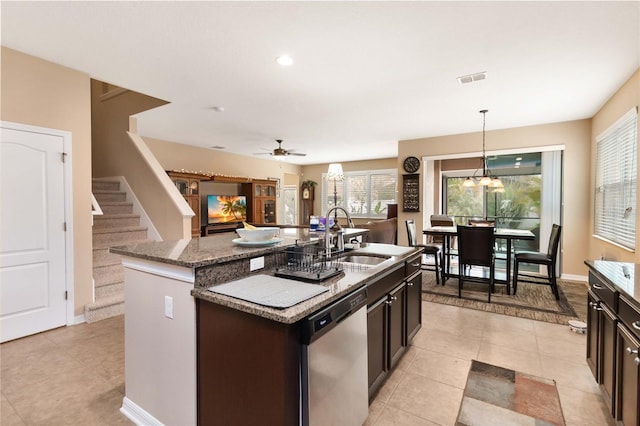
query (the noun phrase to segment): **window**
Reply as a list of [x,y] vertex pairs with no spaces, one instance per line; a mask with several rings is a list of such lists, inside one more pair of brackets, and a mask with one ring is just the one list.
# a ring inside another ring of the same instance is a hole
[[631,250],[635,251],[635,244],[637,165],[637,109],[634,107],[602,134],[596,138],[596,173],[595,196],[595,212],[594,231],[596,236]]
[[334,181],[326,181],[326,174],[323,174],[323,212],[325,213],[335,204],[345,208],[352,217],[373,218],[386,218],[387,212],[387,204],[396,204],[397,169],[391,170],[382,170],[351,172],[345,172],[343,181],[335,183],[337,203],[334,203]]

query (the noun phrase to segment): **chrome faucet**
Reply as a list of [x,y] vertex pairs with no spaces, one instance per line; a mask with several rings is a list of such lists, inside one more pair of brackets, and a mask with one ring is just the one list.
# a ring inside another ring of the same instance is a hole
[[[349,213],[347,210],[340,206],[334,206],[327,212],[326,217],[327,219],[325,227],[325,240],[324,244],[326,259],[329,259],[331,256],[331,231],[328,226],[328,220],[330,217],[331,213],[337,210],[341,210],[345,213],[349,227],[353,228],[354,226],[353,222]],[[343,239],[343,233],[336,221],[334,225],[336,228],[336,238]],[[339,241],[337,244],[338,247],[344,247]]]

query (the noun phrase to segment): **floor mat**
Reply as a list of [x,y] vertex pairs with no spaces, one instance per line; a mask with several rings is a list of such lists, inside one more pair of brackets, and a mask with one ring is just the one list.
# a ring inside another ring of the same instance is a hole
[[555,381],[499,367],[473,360],[469,373],[456,425],[478,426],[485,425],[528,425],[535,426],[552,425],[563,426],[565,423]]
[[462,297],[458,298],[458,279],[454,278],[447,280],[444,286],[436,284],[433,272],[424,271],[423,274],[422,299],[426,301],[519,317],[560,324],[566,324],[570,320],[574,319],[586,320],[587,295],[587,286],[583,283],[558,280],[560,300],[556,301],[549,286],[525,283],[519,283],[517,294],[507,295],[505,285],[496,285],[491,299],[491,303],[487,303],[487,285],[469,282],[464,283]]

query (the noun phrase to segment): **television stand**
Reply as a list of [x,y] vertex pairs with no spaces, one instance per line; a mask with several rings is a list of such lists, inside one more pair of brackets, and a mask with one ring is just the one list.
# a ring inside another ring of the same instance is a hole
[[204,237],[210,235],[218,233],[228,232],[232,232],[236,230],[242,223],[225,223],[227,224],[203,225],[201,231],[202,231],[201,235]]

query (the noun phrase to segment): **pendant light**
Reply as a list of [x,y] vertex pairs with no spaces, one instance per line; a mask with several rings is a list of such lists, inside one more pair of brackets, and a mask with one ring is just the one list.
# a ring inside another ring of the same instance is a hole
[[483,116],[482,143],[482,155],[481,159],[482,163],[482,176],[477,176],[480,169],[476,169],[473,176],[468,178],[463,182],[462,186],[466,188],[472,188],[478,185],[496,189],[504,188],[504,186],[500,179],[492,174],[488,166],[488,162],[485,149],[485,134],[486,114],[488,111],[487,109],[479,111]]

